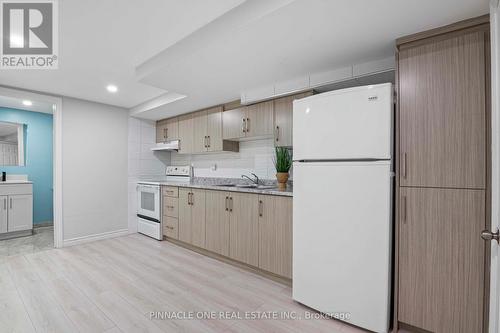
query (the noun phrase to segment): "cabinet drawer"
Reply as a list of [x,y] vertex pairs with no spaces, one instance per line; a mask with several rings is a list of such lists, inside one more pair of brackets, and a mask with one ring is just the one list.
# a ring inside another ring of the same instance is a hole
[[33,193],[33,185],[31,184],[8,184],[2,183],[4,184],[0,184],[0,195],[20,195],[22,194],[29,195]]
[[163,201],[163,215],[166,216],[178,218],[178,198],[171,197],[165,196],[164,200]]
[[162,192],[164,196],[173,197],[177,198],[178,196],[178,187],[165,186],[162,188]]
[[166,237],[175,238],[173,239],[178,239],[178,219],[173,217],[168,216],[164,216],[163,221],[163,232]]

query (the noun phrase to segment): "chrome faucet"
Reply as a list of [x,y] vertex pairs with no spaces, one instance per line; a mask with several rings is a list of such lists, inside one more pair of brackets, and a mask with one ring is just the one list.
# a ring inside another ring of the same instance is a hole
[[257,175],[253,173],[249,173],[254,177],[256,178],[254,179],[253,179],[246,175],[242,175],[241,178],[245,178],[249,180],[256,185],[259,185],[260,183],[260,181]]

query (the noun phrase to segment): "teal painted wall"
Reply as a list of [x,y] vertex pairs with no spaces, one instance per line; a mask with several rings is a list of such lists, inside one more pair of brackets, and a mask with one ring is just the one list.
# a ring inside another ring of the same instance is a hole
[[0,108],[0,121],[2,121],[25,124],[25,166],[0,166],[0,172],[5,171],[9,174],[28,174],[29,180],[33,182],[34,224],[44,222],[53,221],[53,116],[50,114],[5,108]]

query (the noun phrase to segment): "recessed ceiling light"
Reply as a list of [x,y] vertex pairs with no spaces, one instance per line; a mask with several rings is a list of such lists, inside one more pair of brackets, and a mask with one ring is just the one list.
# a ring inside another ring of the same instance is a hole
[[108,92],[112,93],[116,93],[118,91],[118,87],[114,85],[111,84],[106,87],[106,88]]
[[28,106],[32,106],[32,102],[29,100],[23,100],[22,103],[23,105]]

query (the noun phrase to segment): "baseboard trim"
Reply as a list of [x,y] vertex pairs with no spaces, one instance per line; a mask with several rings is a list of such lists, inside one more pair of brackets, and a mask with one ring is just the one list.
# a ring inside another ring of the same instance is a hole
[[78,237],[66,240],[63,241],[63,247],[73,246],[105,239],[117,237],[124,236],[129,234],[128,229],[122,229],[120,230],[91,235],[80,237]]
[[33,235],[33,229],[28,229],[30,230],[24,230],[11,232],[0,234],[0,240],[5,240],[22,237],[31,236]]
[[52,221],[49,221],[45,222],[33,224],[33,228],[37,228],[53,226],[53,222]]

